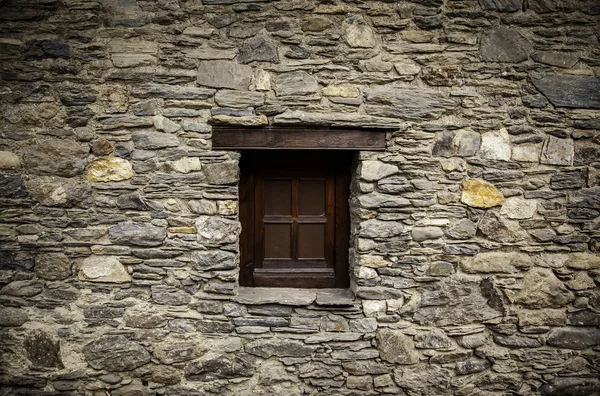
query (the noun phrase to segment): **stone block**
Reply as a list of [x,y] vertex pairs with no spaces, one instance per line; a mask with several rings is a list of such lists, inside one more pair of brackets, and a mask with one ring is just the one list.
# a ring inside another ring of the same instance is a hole
[[126,283],[131,281],[131,277],[117,257],[113,256],[90,256],[85,258],[80,266],[78,275],[80,280],[89,282],[112,283]]
[[197,82],[200,85],[216,88],[225,88],[241,90],[247,90],[252,80],[252,68],[248,66],[239,64],[233,61],[215,60],[210,61],[201,61],[198,68],[198,77]]
[[575,298],[572,292],[567,289],[563,283],[554,274],[549,268],[533,268],[527,272],[523,278],[517,282],[521,289],[515,290],[505,290],[505,293],[511,302],[531,309],[538,308],[558,308],[563,307],[572,302]]
[[556,107],[579,108],[600,109],[600,77],[596,77],[569,75],[548,75],[540,77],[532,76],[531,80],[535,87]]
[[93,368],[98,370],[119,371],[127,371],[132,370],[145,364],[151,360],[151,356],[146,349],[139,344],[126,338],[122,335],[108,335],[95,340],[85,345],[82,350],[86,362]]
[[531,42],[524,37],[515,29],[503,27],[499,27],[485,32],[481,39],[480,49],[480,53],[483,60],[489,62],[495,62],[518,63],[527,60],[533,48]]
[[316,94],[318,91],[319,86],[317,80],[311,75],[303,71],[297,71],[280,74],[274,79],[274,88],[277,96],[307,95]]
[[166,230],[162,227],[157,227],[152,225],[139,223],[126,223],[109,227],[109,234],[111,241],[115,244],[119,244],[150,247],[161,245],[166,237]]
[[410,365],[418,363],[419,359],[419,354],[415,348],[414,343],[411,337],[404,334],[400,330],[382,329],[377,332],[378,348],[382,359],[390,363],[394,363],[404,365]]

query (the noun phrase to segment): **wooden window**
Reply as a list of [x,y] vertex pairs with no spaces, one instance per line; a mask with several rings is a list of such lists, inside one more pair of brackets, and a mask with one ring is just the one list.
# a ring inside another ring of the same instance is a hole
[[307,288],[348,287],[349,279],[348,270],[349,216],[348,200],[350,167],[353,153],[346,151],[281,151],[249,150],[242,152],[240,190],[240,217],[242,228],[240,248],[241,258],[240,282],[242,286],[296,287]]

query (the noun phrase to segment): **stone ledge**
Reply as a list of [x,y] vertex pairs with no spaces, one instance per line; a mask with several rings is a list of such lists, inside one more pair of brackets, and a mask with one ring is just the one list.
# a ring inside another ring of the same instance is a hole
[[314,303],[324,306],[348,306],[354,304],[355,298],[351,290],[347,289],[309,289],[287,288],[246,287],[240,287],[238,294],[233,300],[239,303],[252,305],[275,304],[294,306],[306,306]]

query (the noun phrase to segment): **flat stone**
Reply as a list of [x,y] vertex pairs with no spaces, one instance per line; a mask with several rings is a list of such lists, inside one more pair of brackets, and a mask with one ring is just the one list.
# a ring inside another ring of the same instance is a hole
[[310,356],[315,351],[316,347],[306,345],[299,341],[279,338],[273,338],[269,339],[259,340],[249,342],[245,346],[245,352],[258,356],[265,359],[269,358],[273,356],[280,357],[299,357]]
[[600,268],[600,256],[595,254],[583,253],[571,253],[568,259],[565,263],[566,266],[570,268],[582,270],[591,270]]
[[523,0],[479,0],[480,7],[485,10],[493,10],[503,12],[513,12],[521,10]]
[[243,126],[254,127],[265,126],[269,124],[269,122],[266,116],[262,114],[260,115],[232,116],[220,114],[210,117],[210,124],[221,125],[230,125]]
[[371,48],[377,45],[376,37],[372,29],[363,16],[355,15],[344,20],[342,24],[342,36],[347,45],[353,48]]
[[171,161],[166,163],[166,167],[170,170],[179,173],[187,174],[193,172],[197,172],[202,170],[202,165],[200,159],[196,157],[186,157],[175,161]]
[[179,363],[191,360],[195,358],[197,353],[197,344],[190,342],[177,342],[175,343],[162,343],[155,347],[153,353],[156,358],[163,364],[168,364]]
[[453,224],[446,230],[446,234],[449,238],[453,239],[462,240],[469,239],[475,236],[477,229],[477,224],[473,222],[468,219],[463,219]]
[[148,247],[161,245],[166,237],[166,230],[162,227],[157,227],[152,225],[139,223],[126,223],[109,227],[109,235],[112,243],[139,246],[144,246]]
[[220,250],[212,250],[208,251],[196,251],[192,252],[191,260],[197,270],[201,271],[216,270],[228,270],[237,268],[237,256],[233,253]]
[[394,369],[394,379],[397,385],[404,389],[409,389],[417,394],[426,395],[442,395],[449,392],[447,391],[452,388],[452,383],[454,376],[448,370],[438,366],[426,363],[422,363],[414,366],[406,366]]
[[554,309],[547,308],[543,309],[527,310],[522,309],[517,312],[519,326],[563,326],[567,324],[567,316],[564,309]]
[[479,156],[482,158],[487,159],[509,161],[511,157],[511,147],[508,133],[506,129],[502,129],[498,131],[487,132],[481,135],[481,145],[479,151]]
[[494,185],[481,179],[471,179],[465,180],[461,183],[462,188],[461,202],[469,206],[480,208],[488,208],[496,206],[500,206],[504,204],[504,196]]
[[536,61],[544,64],[566,68],[572,68],[578,61],[580,57],[575,54],[570,52],[558,51],[537,51],[532,54],[532,58]]
[[23,182],[22,177],[18,174],[0,174],[0,197],[9,198],[18,198],[27,197],[29,194],[27,188]]
[[414,76],[420,73],[421,69],[421,68],[417,63],[407,60],[406,60],[402,62],[394,63],[394,67],[397,73],[402,76]]
[[215,216],[198,216],[196,223],[196,229],[198,230],[197,241],[201,243],[214,244],[226,244],[237,243],[239,234],[241,230],[241,226],[239,221],[232,220]]
[[511,197],[506,199],[501,209],[500,214],[510,219],[525,219],[532,218],[536,212],[537,206],[537,202],[534,200],[527,200],[517,197]]
[[600,391],[600,381],[595,378],[560,377],[555,377],[548,382],[543,384],[539,389],[542,396],[592,396]]
[[189,304],[191,300],[191,296],[189,294],[182,290],[172,286],[162,285],[153,285],[151,288],[152,301],[157,304],[171,306],[181,306]]
[[34,269],[37,276],[43,279],[50,280],[60,280],[65,279],[71,275],[71,263],[67,256],[63,253],[42,253],[35,256],[35,265]]
[[132,139],[136,148],[137,149],[148,150],[152,150],[165,148],[172,147],[178,147],[180,144],[179,140],[176,135],[174,135],[169,133],[142,131],[132,133]]
[[317,291],[305,289],[292,289],[251,287],[243,287],[239,289],[238,294],[234,299],[237,302],[243,304],[261,305],[268,304],[278,304],[292,306],[307,306],[314,302],[317,296]]
[[481,39],[480,51],[482,59],[489,62],[497,62],[518,63],[527,60],[533,48],[532,44],[516,30],[511,28],[499,27],[485,32]]
[[265,101],[265,96],[263,93],[252,91],[219,90],[215,96],[215,100],[221,107],[237,108],[257,107],[263,105]]
[[204,382],[222,379],[245,377],[252,377],[255,372],[255,358],[248,354],[243,353],[233,354],[226,354],[208,353],[199,360],[188,364],[185,368],[185,377],[190,381],[200,381]]
[[86,165],[86,159],[89,151],[89,147],[70,140],[63,139],[49,138],[32,145],[26,147],[23,158],[28,171],[36,174],[51,175],[66,177],[78,176],[82,174]]
[[402,197],[374,192],[359,196],[358,200],[361,207],[369,209],[376,208],[405,207],[412,205],[408,199]]
[[400,330],[382,329],[377,332],[378,348],[382,359],[390,363],[394,363],[404,365],[409,365],[418,363],[419,359],[419,354],[416,350],[412,338],[404,334]]
[[122,335],[108,335],[95,340],[85,345],[82,350],[84,356],[87,363],[93,368],[98,370],[119,371],[127,371],[132,370],[145,364],[151,360],[151,356],[146,349],[136,342],[130,341]]
[[548,336],[547,342],[548,344],[556,347],[580,350],[588,348],[593,346],[600,345],[600,328],[596,327],[578,328],[564,327],[566,328],[558,328],[551,331]]
[[280,125],[296,125],[303,126],[310,125],[340,127],[365,128],[392,130],[399,129],[398,121],[394,119],[359,114],[355,112],[351,113],[343,113],[327,112],[323,113],[299,111],[292,111],[288,110],[281,114],[276,115],[273,119],[273,124]]
[[354,305],[355,300],[355,296],[350,290],[346,289],[322,289],[317,292],[316,304],[322,306],[337,306],[341,307],[346,306],[350,306]]
[[492,211],[487,211],[478,224],[478,229],[489,239],[497,242],[506,243],[514,243],[522,240],[526,238],[527,234],[520,226],[518,222],[505,219],[497,213]]
[[414,241],[419,242],[427,240],[437,239],[441,238],[444,234],[441,228],[437,227],[433,227],[414,227],[411,231],[411,236]]
[[296,71],[294,72],[282,73],[275,78],[274,83],[274,88],[277,96],[309,95],[317,93],[319,86],[317,80],[311,75],[303,71]]
[[398,167],[394,165],[385,163],[378,161],[362,161],[359,166],[358,172],[360,176],[360,178],[366,181],[376,181],[382,179],[386,177],[394,174],[398,172]]
[[124,283],[131,282],[131,277],[125,268],[116,256],[98,256],[94,255],[84,259],[80,267],[78,274],[79,279],[83,281],[106,283]]
[[165,316],[161,314],[155,314],[148,312],[127,312],[123,317],[125,325],[129,327],[149,329],[163,327],[167,324],[167,320]]
[[92,182],[102,182],[121,181],[131,179],[134,175],[132,165],[128,160],[118,157],[107,157],[96,160],[89,165],[85,175],[87,181]]
[[6,295],[18,297],[32,297],[40,293],[44,290],[44,283],[27,280],[23,280],[21,281],[17,280],[9,283],[2,288],[2,293]]
[[63,368],[63,364],[60,355],[60,345],[58,339],[45,330],[37,329],[31,331],[26,335],[24,344],[28,359],[36,366],[41,367]]
[[0,307],[0,326],[7,327],[18,327],[29,321],[29,317],[26,311],[22,309],[7,307]]
[[412,192],[414,189],[413,185],[409,182],[407,178],[402,176],[391,176],[379,180],[377,183],[377,187],[380,192],[392,194],[397,194],[407,192]]
[[487,252],[477,254],[475,257],[461,261],[460,268],[467,273],[515,273],[519,269],[528,269],[534,264],[527,254],[512,252]]
[[152,119],[154,127],[159,130],[168,133],[174,133],[181,129],[181,126],[173,121],[157,113]]
[[360,93],[359,89],[355,86],[335,85],[329,85],[331,86],[323,87],[322,92],[323,96],[330,97],[353,98],[359,97]]
[[400,222],[390,221],[382,221],[374,219],[369,219],[371,220],[364,221],[360,223],[359,236],[367,238],[388,238],[393,237],[399,235],[403,232],[404,228]]
[[421,296],[420,301],[409,304],[402,308],[400,315],[405,319],[421,325],[434,326],[458,326],[503,317],[503,309],[501,305],[501,298],[490,279],[478,280],[458,275],[454,275],[443,279],[433,284],[425,284],[420,287]]
[[198,69],[198,76],[197,81],[199,85],[217,88],[225,88],[241,90],[247,90],[252,80],[253,71],[251,66],[241,65],[233,61],[213,60],[211,61],[200,61]]
[[366,100],[368,104],[365,108],[366,112],[371,115],[412,120],[427,120],[436,119],[456,108],[457,103],[453,100],[445,97],[441,91],[426,89],[415,90],[407,88],[400,88],[387,85],[382,86],[366,90]]
[[306,32],[320,32],[325,30],[333,25],[333,22],[328,18],[318,15],[312,15],[301,19],[301,29]]
[[543,164],[554,165],[572,165],[574,157],[574,142],[570,139],[563,139],[549,136],[544,143],[542,150],[542,154],[539,161]]
[[476,373],[481,372],[491,367],[491,363],[485,359],[469,359],[469,360],[458,362],[455,367],[455,371],[457,375],[464,375]]
[[548,75],[540,77],[531,76],[531,80],[535,87],[556,107],[581,108],[600,109],[600,77],[579,76],[571,75]]
[[[155,98],[177,100],[199,100],[211,98],[215,94],[215,89],[209,89],[185,86],[149,83],[133,84],[130,91],[132,95],[139,98]],[[247,89],[247,85],[246,87],[239,89]]]
[[11,152],[7,151],[0,151],[0,169],[5,170],[9,170],[18,169],[21,165],[19,157],[15,154]]
[[554,274],[549,268],[532,268],[525,275],[518,283],[520,290],[505,290],[505,292],[511,302],[517,304],[530,308],[560,308],[572,302],[575,298],[573,294],[565,286]]
[[569,0],[562,1],[560,0],[528,0],[528,7],[532,10],[538,13],[548,13],[560,11],[565,12],[570,12],[574,11],[574,6],[573,1]]
[[279,63],[279,58],[276,45],[272,40],[265,36],[256,36],[247,39],[242,43],[238,57],[238,62],[242,64],[247,64],[255,61],[264,62]]
[[433,146],[432,155],[440,157],[452,157],[456,156],[463,157],[473,156],[479,149],[481,145],[481,135],[476,132],[465,130],[459,130],[457,131],[444,131],[436,140]]

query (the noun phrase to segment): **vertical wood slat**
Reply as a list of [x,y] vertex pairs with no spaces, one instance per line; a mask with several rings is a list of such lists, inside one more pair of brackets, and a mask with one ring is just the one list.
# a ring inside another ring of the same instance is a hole
[[292,178],[292,208],[291,212],[292,218],[291,241],[291,254],[292,260],[298,260],[299,241],[298,232],[298,214],[299,210],[298,206],[299,202],[299,181],[297,177]]

